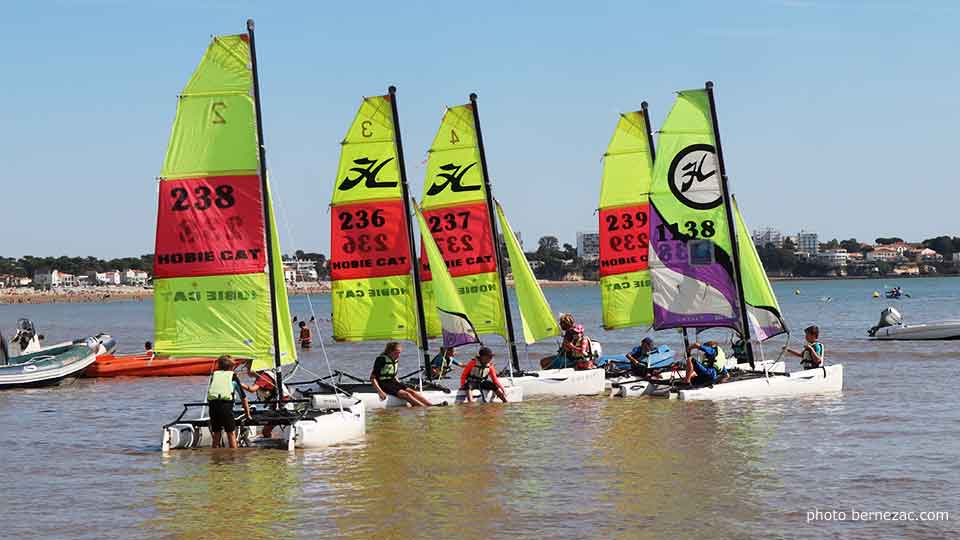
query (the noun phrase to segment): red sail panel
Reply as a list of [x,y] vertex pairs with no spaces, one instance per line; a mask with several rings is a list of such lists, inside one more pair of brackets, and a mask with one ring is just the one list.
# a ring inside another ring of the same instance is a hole
[[402,199],[336,205],[331,212],[331,226],[332,234],[330,267],[332,280],[363,279],[401,275],[410,273],[409,240]]
[[[452,277],[496,272],[496,260],[492,238],[490,218],[484,200],[457,206],[424,210],[423,215]],[[421,249],[421,259],[422,279],[427,282],[431,277],[425,250]]]
[[263,272],[266,264],[262,193],[260,178],[255,175],[243,176],[218,176],[160,181],[159,203],[154,263],[154,275],[158,278],[192,277]]
[[648,269],[649,235],[649,204],[640,204],[600,210],[600,239],[599,270],[601,277],[639,271]]

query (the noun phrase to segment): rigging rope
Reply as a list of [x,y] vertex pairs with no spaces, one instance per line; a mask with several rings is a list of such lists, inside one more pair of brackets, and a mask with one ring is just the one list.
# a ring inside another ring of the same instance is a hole
[[[305,296],[307,301],[309,311],[311,315],[311,319],[317,332],[319,342],[323,358],[331,378],[335,376],[324,344],[324,337],[320,327],[318,318],[316,316],[310,293],[306,292]],[[281,196],[277,195],[276,199],[281,211],[280,213],[283,218],[285,228],[291,243],[296,246],[296,241],[291,227],[287,218],[287,213],[283,204]],[[343,404],[339,392],[335,390],[334,395],[336,397],[339,409],[343,413]],[[296,272],[294,272],[294,280],[296,280]],[[276,187],[272,188],[276,194]],[[289,320],[286,324],[292,324]],[[301,364],[298,360],[297,365]],[[294,261],[300,261],[295,258]]]

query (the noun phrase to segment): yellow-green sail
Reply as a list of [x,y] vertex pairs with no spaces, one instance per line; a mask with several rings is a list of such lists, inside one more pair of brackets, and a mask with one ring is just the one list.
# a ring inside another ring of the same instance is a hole
[[762,341],[787,331],[786,323],[782,318],[778,302],[756,249],[735,199],[732,197],[734,218],[736,222],[739,254],[739,268],[750,327],[751,338]]
[[[472,106],[467,104],[447,109],[429,151],[422,204],[423,213],[429,229],[441,252],[465,306],[467,315],[479,334],[507,334],[496,263],[490,216],[486,204],[482,170]],[[432,285],[429,272],[423,272],[423,280],[428,332],[432,335],[440,334],[440,324],[433,305]],[[427,261],[421,259],[422,268]]]
[[531,344],[546,338],[560,335],[560,329],[522,249],[508,222],[499,201],[496,206],[500,228],[506,247],[522,320],[524,339],[526,343]]
[[415,205],[415,211],[423,242],[423,249],[427,257],[432,275],[432,289],[442,329],[443,346],[450,348],[479,342],[476,331],[466,314],[466,310],[439,250],[433,239],[426,221],[419,207]]
[[268,280],[264,205],[271,205],[270,194],[262,191],[253,95],[253,77],[249,43],[246,35],[214,37],[203,59],[179,97],[177,112],[161,174],[154,267],[155,277],[155,349],[159,354],[173,356],[214,356],[229,354],[254,359],[254,369],[274,367],[272,320],[275,315],[279,321],[282,364],[294,363],[296,358],[275,223],[270,225],[277,296],[271,301]]
[[395,130],[390,95],[363,98],[359,110],[344,140],[331,203],[331,257],[332,299],[334,339],[349,341],[399,339],[417,341],[416,300],[410,269],[415,259],[411,254],[398,165]]
[[645,109],[621,115],[604,157],[599,214],[600,247],[599,262],[603,324],[606,330],[652,324],[653,320],[650,275],[648,263],[649,239],[649,198],[653,166],[653,150],[650,143],[650,128]]

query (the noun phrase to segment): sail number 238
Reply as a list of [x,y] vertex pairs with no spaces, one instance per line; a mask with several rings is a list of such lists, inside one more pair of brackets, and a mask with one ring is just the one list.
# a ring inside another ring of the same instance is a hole
[[222,209],[227,209],[235,205],[234,187],[230,185],[219,185],[212,189],[206,185],[200,185],[193,189],[193,200],[191,203],[191,194],[185,187],[176,187],[170,190],[170,194],[174,201],[172,207],[172,211],[186,211],[192,208],[201,211],[206,210],[212,206]]

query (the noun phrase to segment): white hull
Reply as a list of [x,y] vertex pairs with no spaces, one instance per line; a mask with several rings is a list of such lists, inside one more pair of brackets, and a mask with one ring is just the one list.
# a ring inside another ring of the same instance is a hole
[[[606,380],[610,397],[636,397],[662,394],[664,389],[651,384],[650,381],[639,379],[635,377],[625,376]],[[676,372],[668,371],[660,373],[660,379],[665,381],[682,379],[685,375],[685,370],[680,370]],[[785,362],[766,361],[768,371],[777,372],[785,372]],[[763,371],[762,363],[752,370],[748,363],[734,365],[740,371]]]
[[843,385],[843,365],[837,364],[821,368],[811,369],[789,373],[789,376],[777,375],[717,384],[707,387],[678,391],[680,400],[756,399],[761,398],[808,395],[841,392]]
[[[265,446],[291,449],[298,448],[302,449],[321,448],[363,438],[365,434],[365,406],[360,400],[344,400],[342,411],[338,410],[312,418],[297,421],[289,426],[275,426],[268,441],[261,437],[262,426],[243,427],[252,446]],[[181,423],[165,428],[162,437],[162,452],[174,449],[207,448],[212,447],[212,438],[208,425],[197,427],[189,423]]]
[[960,321],[939,321],[923,324],[899,325],[889,326],[878,329],[873,336],[874,339],[883,340],[949,340],[960,339]]
[[[386,400],[380,400],[378,394],[371,392],[352,392],[351,397],[359,400],[369,409],[381,409],[410,406],[407,402],[389,394]],[[424,390],[419,392],[433,405],[452,405],[466,402],[466,392],[462,390],[446,392],[438,390]],[[336,408],[338,399],[335,394],[319,394],[313,393],[311,397],[313,406],[317,408]],[[504,389],[508,402],[523,402],[524,391],[521,387],[504,384]],[[482,396],[480,390],[472,390],[472,397],[475,402],[501,402],[492,391],[484,391]],[[341,399],[348,399],[341,395]]]
[[522,387],[524,396],[528,397],[537,396],[550,396],[555,397],[562,396],[595,395],[603,394],[605,389],[605,373],[603,369],[576,370],[572,368],[550,369],[530,372],[534,374],[515,377],[503,377],[504,380],[508,380],[514,385]]

